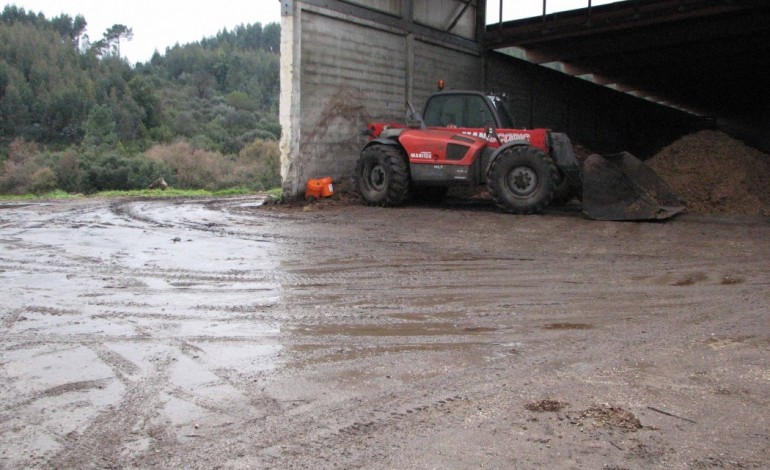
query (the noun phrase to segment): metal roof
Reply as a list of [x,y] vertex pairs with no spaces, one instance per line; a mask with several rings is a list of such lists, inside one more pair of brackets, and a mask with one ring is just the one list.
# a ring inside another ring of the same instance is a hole
[[770,0],[629,0],[623,2],[489,25],[485,39],[487,50],[494,50],[647,99],[701,115],[755,119],[770,119]]

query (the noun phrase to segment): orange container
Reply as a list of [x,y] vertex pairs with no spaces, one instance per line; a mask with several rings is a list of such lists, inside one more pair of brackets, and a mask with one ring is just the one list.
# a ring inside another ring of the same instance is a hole
[[331,177],[325,177],[320,180],[322,184],[321,193],[321,197],[331,197],[333,194],[333,185]]
[[319,179],[311,179],[307,181],[305,197],[306,199],[315,198],[322,198],[331,197],[333,194],[333,186],[331,176]]
[[306,188],[305,199],[316,198],[321,198],[323,186],[324,186],[321,180],[316,179],[312,179],[307,181]]

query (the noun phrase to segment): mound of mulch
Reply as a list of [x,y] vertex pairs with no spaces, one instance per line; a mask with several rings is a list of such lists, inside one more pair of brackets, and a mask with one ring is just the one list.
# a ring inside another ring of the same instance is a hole
[[587,419],[592,420],[595,427],[604,427],[616,429],[626,432],[635,432],[643,428],[639,419],[631,412],[620,407],[607,404],[601,404],[589,407],[588,409],[580,412],[575,416],[569,416],[571,423],[581,425]]
[[746,145],[742,142],[718,131],[705,130],[684,137],[666,147],[656,155],[644,162],[654,170],[685,200],[690,213],[706,215],[770,215],[770,156]]
[[526,409],[533,412],[557,412],[563,409],[569,405],[565,402],[551,399],[545,399],[537,401],[528,403],[525,406]]

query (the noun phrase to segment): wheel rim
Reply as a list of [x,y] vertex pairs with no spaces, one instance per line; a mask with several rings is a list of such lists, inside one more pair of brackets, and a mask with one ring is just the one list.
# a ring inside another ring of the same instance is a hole
[[371,188],[377,191],[381,191],[386,188],[386,184],[387,178],[386,173],[382,165],[376,164],[370,169],[368,181]]
[[537,187],[539,182],[537,173],[532,168],[525,166],[520,166],[512,169],[509,173],[506,179],[506,183],[510,191],[517,196],[529,196]]

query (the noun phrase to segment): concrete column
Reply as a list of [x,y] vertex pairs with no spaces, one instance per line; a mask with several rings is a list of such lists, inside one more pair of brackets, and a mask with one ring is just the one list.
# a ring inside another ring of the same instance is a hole
[[[405,77],[406,81],[405,86],[405,93],[406,101],[414,104],[414,73],[415,63],[414,65],[415,57],[415,35],[410,33],[405,36],[405,58],[406,70]],[[406,103],[404,103],[404,109],[406,109]]]
[[281,85],[279,105],[279,118],[282,129],[280,142],[282,187],[284,196],[295,197],[302,189],[298,179],[301,172],[298,166],[302,164],[299,158],[299,153],[301,134],[301,79],[301,10],[301,2],[284,2],[281,25],[281,43],[280,76]]

